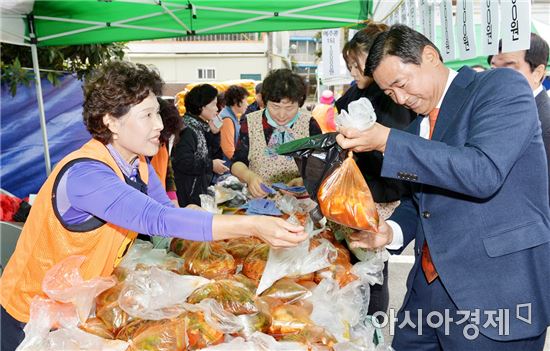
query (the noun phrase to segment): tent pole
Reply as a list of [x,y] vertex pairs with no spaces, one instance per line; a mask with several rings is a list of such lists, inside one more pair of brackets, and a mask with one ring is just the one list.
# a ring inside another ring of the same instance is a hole
[[47,177],[51,172],[51,165],[50,158],[48,141],[46,127],[46,123],[42,91],[40,75],[39,68],[38,57],[36,44],[31,44],[31,51],[33,64],[33,68],[35,76],[36,93],[38,102],[40,123],[41,127],[43,141],[44,147],[44,152],[46,171]]

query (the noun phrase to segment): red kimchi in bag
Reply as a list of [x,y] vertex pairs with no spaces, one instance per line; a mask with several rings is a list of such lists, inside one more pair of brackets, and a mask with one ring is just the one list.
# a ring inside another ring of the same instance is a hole
[[377,233],[379,218],[372,195],[368,186],[353,158],[353,153],[349,152],[347,157],[339,168],[338,168],[322,182],[318,192],[318,200],[322,213],[326,218],[339,224],[360,230],[364,230]]

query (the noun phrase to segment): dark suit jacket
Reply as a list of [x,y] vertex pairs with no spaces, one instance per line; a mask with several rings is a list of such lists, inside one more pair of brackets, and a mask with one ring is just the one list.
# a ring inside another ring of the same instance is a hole
[[[522,339],[542,334],[550,323],[550,211],[548,189],[548,172],[546,166],[546,157],[534,98],[526,80],[519,73],[509,69],[497,69],[478,73],[464,66],[452,83],[444,98],[431,140],[418,137],[420,117],[410,125],[410,133],[392,129],[388,138],[382,172],[383,176],[410,180],[413,191],[412,196],[404,199],[390,219],[396,221],[403,230],[405,246],[415,238],[416,261],[408,280],[409,291],[404,299],[407,303],[414,274],[422,274],[419,264],[422,244],[427,240],[431,255],[442,282],[459,310],[480,309],[482,325],[487,319],[486,311],[509,309],[509,335],[499,335],[498,328],[480,328],[480,332],[493,339],[502,340]],[[530,303],[531,319],[529,324],[516,318],[516,307]]]
[[547,164],[550,169],[550,98],[547,93],[547,90],[543,88],[543,91],[538,94],[535,98],[537,108],[540,122],[541,122],[542,134],[544,145],[545,145]]

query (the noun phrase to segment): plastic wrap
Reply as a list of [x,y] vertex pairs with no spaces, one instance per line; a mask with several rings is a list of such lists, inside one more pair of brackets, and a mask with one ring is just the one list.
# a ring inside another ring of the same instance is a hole
[[180,258],[167,253],[165,249],[160,249],[154,248],[151,242],[139,240],[137,240],[129,249],[120,263],[115,269],[114,273],[120,282],[121,281],[125,280],[127,275],[134,270],[143,270],[154,266],[166,270],[175,272],[179,271],[183,264],[183,260]]
[[362,261],[357,263],[353,266],[351,271],[365,284],[369,284],[371,285],[378,284],[382,285],[384,280],[383,271],[385,259],[384,253],[380,253],[371,259],[367,261]]
[[124,351],[128,349],[128,343],[120,340],[108,340],[92,334],[87,333],[75,327],[71,328],[63,328],[50,332],[43,347],[38,350],[43,351],[76,350],[96,351],[98,350],[107,351]]
[[168,318],[174,318],[184,311],[182,306],[193,291],[209,282],[209,280],[201,277],[193,276],[181,276],[175,273],[162,270],[156,267],[151,267],[150,269],[142,271],[135,271],[128,277],[120,293],[118,301],[121,308],[131,316],[143,319],[154,320],[158,320]]
[[336,256],[336,251],[333,245],[326,241],[309,252],[309,240],[307,240],[291,248],[274,248],[270,250],[268,260],[257,290],[257,294],[260,294],[268,288],[275,282],[281,278],[289,276],[299,276],[314,272],[329,266]]
[[226,311],[236,315],[256,313],[258,309],[255,304],[253,292],[246,287],[246,286],[235,280],[227,279],[220,280],[211,282],[197,289],[188,297],[187,302],[192,304],[196,304],[207,298],[215,299]]
[[237,265],[242,265],[247,256],[251,253],[250,252],[259,244],[263,242],[257,238],[251,237],[241,238],[231,239],[226,241],[224,247],[227,252],[233,256]]
[[243,266],[242,273],[247,277],[255,281],[259,281],[263,274],[265,269],[269,254],[270,248],[268,244],[263,243],[256,246],[250,253],[244,261]]
[[339,115],[335,117],[335,123],[340,127],[351,128],[363,131],[372,127],[375,123],[377,119],[372,103],[367,98],[363,97],[359,99],[351,102],[348,106],[347,111],[343,109]]
[[313,310],[311,316],[311,320],[317,325],[323,327],[328,331],[340,342],[349,341],[351,332],[350,328],[356,325],[367,317],[361,315],[363,303],[363,295],[361,291],[362,282],[358,281],[350,283],[341,289],[334,279],[324,279],[313,291],[312,296],[308,299],[313,305]]
[[175,238],[174,237],[170,243],[169,250],[175,254],[179,256],[182,256],[186,250],[194,241],[183,239]]
[[331,350],[332,346],[336,344],[336,339],[322,327],[312,325],[308,325],[297,333],[284,335],[281,339],[283,341],[292,341],[300,343],[307,346],[310,349],[317,350],[321,349],[325,349],[325,346],[329,350]]
[[171,320],[162,320],[142,326],[131,338],[129,351],[187,351],[186,343],[187,344],[185,317],[179,317]]
[[378,215],[372,195],[365,180],[355,162],[351,152],[339,168],[338,168],[323,181],[318,192],[318,200],[322,213],[330,220],[343,225],[360,230],[364,230],[377,233],[379,220]]
[[299,300],[307,298],[311,296],[311,291],[301,285],[290,279],[281,279],[273,284],[273,285],[262,293],[261,297],[267,297],[280,300],[284,303],[290,304],[295,302]]
[[[319,283],[325,278],[331,278],[337,281],[340,287],[342,287],[359,278],[356,275],[352,273],[352,265],[350,261],[350,253],[343,245],[335,241],[330,243],[335,247],[337,254],[336,258],[329,267],[315,272],[314,282]],[[320,245],[326,239],[319,236],[311,240],[310,248]]]
[[285,335],[290,334],[296,334],[298,333],[308,326],[313,326],[314,324],[310,318],[308,311],[301,307],[295,305],[285,304],[272,307],[270,311],[272,319],[271,325],[269,329],[269,333],[276,338],[281,338]]
[[39,350],[43,347],[46,347],[45,340],[47,339],[50,329],[57,327],[76,327],[79,321],[74,304],[63,303],[57,302],[50,299],[35,296],[32,301],[30,307],[30,315],[29,322],[24,326],[25,338],[17,349],[18,351],[25,350]]
[[81,322],[85,322],[88,318],[94,306],[94,301],[97,295],[115,285],[117,280],[112,277],[99,277],[93,278],[85,282],[80,273],[79,269],[86,259],[85,256],[70,256],[52,267],[46,274],[42,283],[42,289],[51,299],[65,303],[71,303],[75,305],[77,313]]
[[191,244],[183,256],[185,269],[188,273],[201,276],[210,279],[230,275],[236,273],[236,266],[235,259],[224,249],[222,244],[214,242],[196,242]]
[[260,332],[255,332],[248,338],[246,340],[240,337],[235,338],[226,343],[204,349],[204,351],[281,351],[309,351],[306,345],[295,342],[280,342],[271,336]]
[[238,333],[242,328],[242,324],[236,316],[224,310],[222,306],[218,302],[213,299],[204,299],[198,304],[185,304],[186,310],[190,312],[202,312],[204,319],[208,324],[208,325],[226,334]]
[[106,339],[114,339],[114,333],[107,326],[102,320],[96,317],[92,317],[94,318],[89,318],[86,322],[80,325],[79,328],[86,332],[100,337]]
[[96,316],[105,324],[108,329],[116,335],[117,332],[132,319],[120,306],[118,300],[120,293],[124,287],[124,283],[120,283],[105,291],[96,298]]

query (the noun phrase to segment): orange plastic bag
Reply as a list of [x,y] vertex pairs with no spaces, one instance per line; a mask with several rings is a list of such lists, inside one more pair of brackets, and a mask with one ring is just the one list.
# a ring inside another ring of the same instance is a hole
[[353,158],[353,153],[349,152],[347,157],[339,168],[338,168],[322,182],[318,192],[318,200],[322,213],[330,220],[343,225],[360,230],[366,230],[372,232],[377,232],[379,219],[378,215],[372,195],[368,186]]

